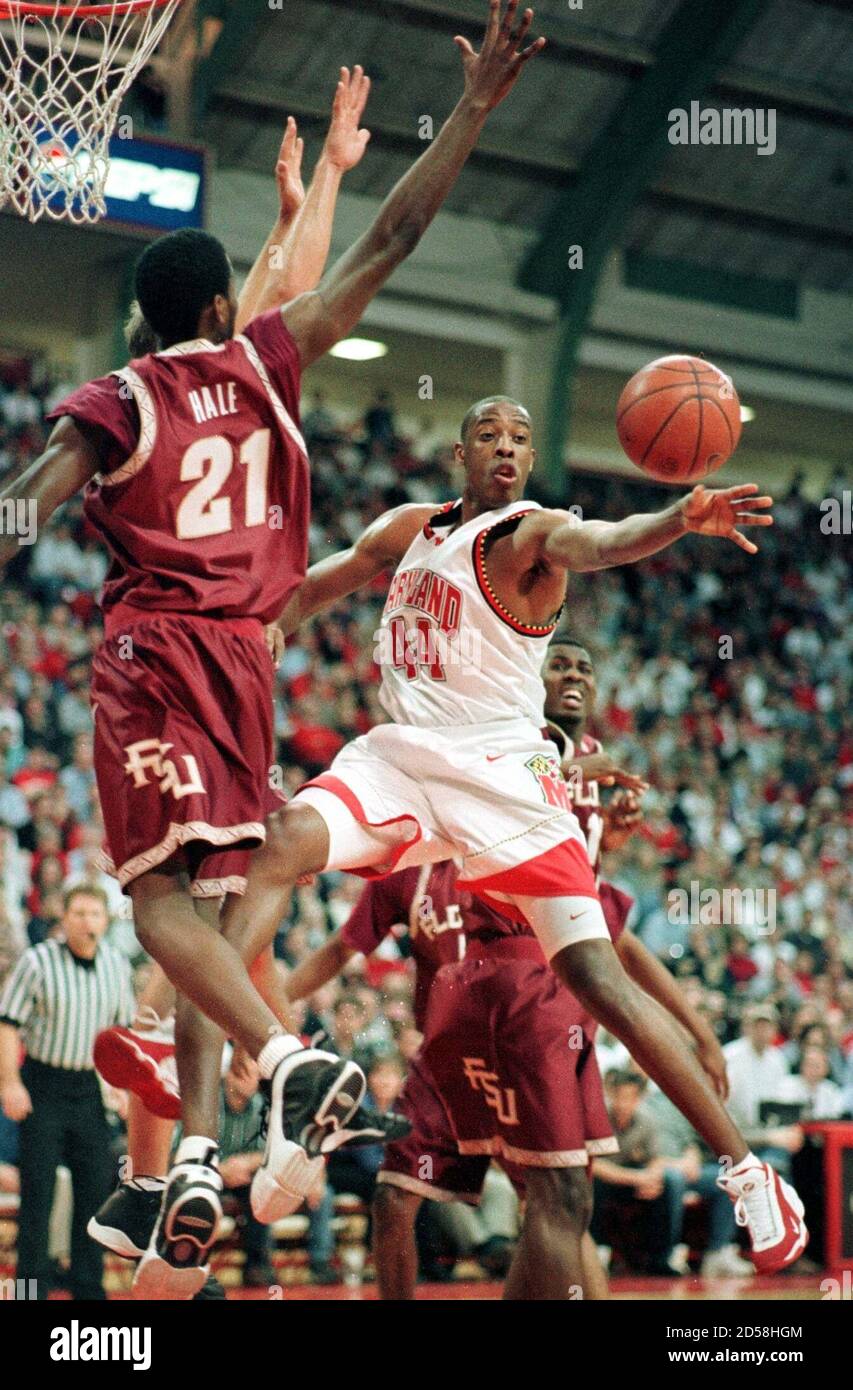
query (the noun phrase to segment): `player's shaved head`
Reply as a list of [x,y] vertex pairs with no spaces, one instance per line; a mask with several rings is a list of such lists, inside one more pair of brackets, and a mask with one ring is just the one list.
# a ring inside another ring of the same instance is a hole
[[478,420],[489,414],[492,407],[499,406],[508,406],[520,416],[530,428],[532,423],[529,412],[520,402],[507,396],[498,395],[485,398],[472,405],[464,417],[461,428],[460,438],[462,443],[466,442],[469,431]]
[[200,230],[187,228],[165,235],[149,245],[137,261],[135,272],[135,293],[143,318],[165,346],[197,338],[201,316],[218,295],[229,300],[232,278],[232,269],[224,247],[218,239]]

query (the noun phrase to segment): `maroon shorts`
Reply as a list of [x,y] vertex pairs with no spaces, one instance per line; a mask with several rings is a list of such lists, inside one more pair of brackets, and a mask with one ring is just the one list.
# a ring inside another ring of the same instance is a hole
[[444,966],[437,972],[430,993],[423,1047],[407,1081],[402,1100],[414,1131],[403,1143],[389,1145],[380,1179],[433,1198],[477,1201],[490,1160],[497,1159],[517,1185],[523,1185],[525,1169],[585,1166],[590,1155],[618,1152],[606,1109],[595,1053],[584,1027],[581,1007],[546,964],[536,939],[508,936],[485,946],[471,939],[465,961]]
[[269,787],[273,742],[272,667],[260,622],[252,619],[215,620],[171,613],[143,615],[127,608],[108,617],[107,637],[93,660],[91,693],[95,727],[95,770],[105,824],[106,846],[111,868],[123,887],[142,874],[177,856],[194,881],[211,883],[245,877],[244,863],[221,859],[223,851],[248,850],[263,842],[265,816],[281,801]]

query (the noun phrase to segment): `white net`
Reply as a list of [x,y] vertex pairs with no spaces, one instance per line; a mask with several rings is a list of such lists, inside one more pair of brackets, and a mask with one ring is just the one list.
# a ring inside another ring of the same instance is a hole
[[104,196],[109,167],[109,145],[125,94],[137,74],[159,44],[181,0],[133,0],[129,3],[42,5],[23,7],[10,0],[0,0],[0,208],[10,207],[34,223],[43,217],[82,224],[96,221],[107,212]]

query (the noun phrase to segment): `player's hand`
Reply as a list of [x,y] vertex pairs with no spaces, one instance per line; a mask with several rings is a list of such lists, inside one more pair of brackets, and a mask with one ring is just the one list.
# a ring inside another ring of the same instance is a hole
[[248,1186],[251,1182],[255,1170],[246,1155],[233,1155],[221,1162],[219,1166],[220,1175],[224,1186],[228,1189]]
[[284,635],[277,624],[269,624],[264,628],[265,641],[274,666],[278,667],[283,656],[285,648],[285,640]]
[[604,828],[602,839],[602,848],[607,851],[619,850],[635,834],[643,820],[640,799],[643,793],[620,787],[613,795],[607,806],[602,809]]
[[697,1047],[697,1059],[708,1077],[716,1093],[721,1100],[726,1101],[729,1095],[729,1084],[725,1059],[720,1044],[714,1035],[709,1032],[699,1043]]
[[304,146],[303,140],[298,137],[297,125],[294,117],[288,117],[277,160],[275,171],[279,194],[281,221],[290,222],[305,202],[305,190],[301,175],[301,169]]
[[563,774],[570,783],[580,776],[586,783],[596,781],[605,786],[618,785],[640,794],[648,790],[649,784],[636,774],[632,774],[621,768],[610,755],[602,751],[597,753],[571,756],[563,760],[562,767]]
[[343,172],[350,170],[360,162],[371,136],[371,131],[358,127],[370,92],[371,82],[360,65],[355,65],[351,75],[348,68],[342,66],[333,103],[331,122],[324,146],[324,154],[333,165]]
[[750,554],[757,553],[757,546],[744,536],[738,527],[759,526],[765,527],[773,524],[773,518],[764,512],[774,504],[771,496],[757,496],[758,484],[749,483],[722,490],[710,490],[699,484],[682,501],[683,516],[688,530],[703,534],[729,538]]
[[663,1174],[654,1167],[650,1166],[644,1170],[640,1170],[634,1189],[635,1195],[642,1200],[653,1200],[662,1194],[664,1186]]
[[26,1088],[21,1081],[9,1083],[3,1087],[0,1096],[3,1112],[7,1119],[16,1123],[22,1122],[32,1111],[32,1105],[30,1096]]
[[513,87],[524,65],[545,47],[546,40],[541,37],[525,48],[523,44],[531,26],[534,14],[532,9],[526,8],[517,27],[512,29],[518,7],[518,0],[509,0],[505,12],[501,17],[502,0],[490,0],[490,14],[482,47],[478,55],[467,38],[456,36],[454,40],[461,52],[465,78],[465,96],[490,111],[501,102]]

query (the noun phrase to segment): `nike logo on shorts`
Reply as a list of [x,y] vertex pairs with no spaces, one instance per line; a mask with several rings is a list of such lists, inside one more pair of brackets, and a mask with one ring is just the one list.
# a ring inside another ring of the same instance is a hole
[[507,755],[503,754],[501,755],[487,755],[486,760],[490,762],[499,760]]

